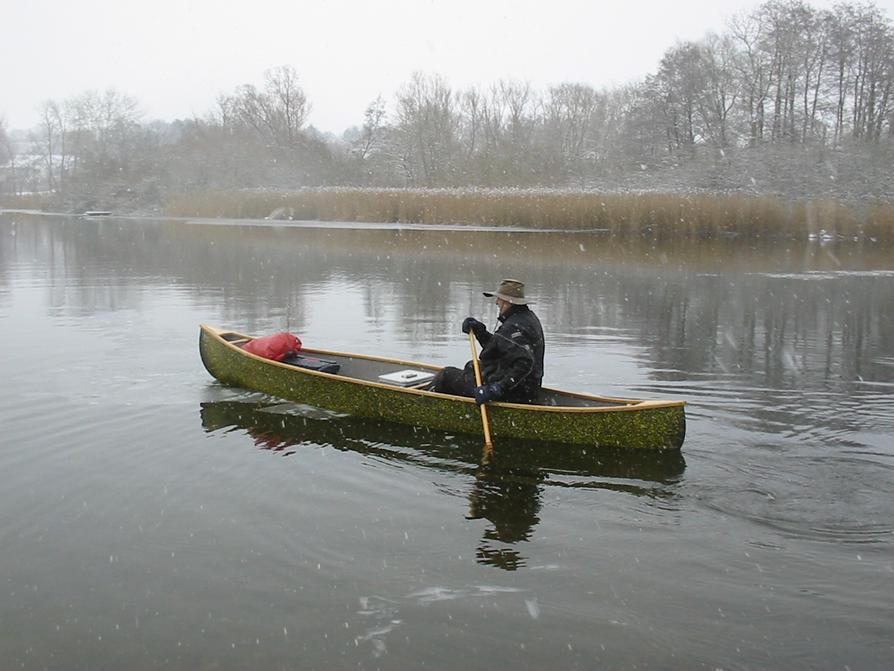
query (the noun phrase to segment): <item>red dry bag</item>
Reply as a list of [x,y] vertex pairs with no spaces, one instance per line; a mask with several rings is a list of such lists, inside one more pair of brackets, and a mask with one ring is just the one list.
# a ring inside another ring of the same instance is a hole
[[277,361],[282,361],[288,354],[300,351],[302,344],[300,340],[294,335],[286,332],[281,332],[272,335],[253,339],[244,345],[243,349],[253,354],[269,359]]

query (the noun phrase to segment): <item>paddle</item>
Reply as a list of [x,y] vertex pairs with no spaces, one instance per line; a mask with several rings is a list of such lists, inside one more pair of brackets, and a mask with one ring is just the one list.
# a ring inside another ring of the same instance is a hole
[[[491,439],[489,423],[487,415],[486,403],[479,406],[480,409],[485,441],[485,459],[489,458],[490,453],[493,448]],[[472,359],[475,375],[476,383],[477,387],[482,385],[482,379],[477,355],[476,340],[473,332],[469,331],[469,336],[472,355]]]

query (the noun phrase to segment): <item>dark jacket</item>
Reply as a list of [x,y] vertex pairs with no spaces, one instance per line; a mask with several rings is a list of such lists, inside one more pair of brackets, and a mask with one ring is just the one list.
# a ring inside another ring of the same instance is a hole
[[542,327],[536,315],[525,305],[512,305],[506,313],[498,318],[500,325],[494,333],[485,332],[477,339],[483,348],[479,356],[483,381],[487,383],[500,383],[504,392],[501,400],[520,402],[533,402],[541,388],[545,345]]

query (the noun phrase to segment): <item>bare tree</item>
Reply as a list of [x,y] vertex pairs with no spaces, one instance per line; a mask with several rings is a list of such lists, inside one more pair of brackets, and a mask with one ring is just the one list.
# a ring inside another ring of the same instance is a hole
[[379,96],[368,105],[364,113],[364,124],[357,139],[353,144],[353,150],[356,157],[364,162],[381,143],[384,130],[386,114],[384,100]]
[[459,97],[459,110],[461,118],[461,140],[464,156],[468,159],[474,157],[479,149],[479,145],[483,131],[483,108],[484,102],[483,95],[478,88],[473,87],[466,90]]
[[825,138],[825,128],[818,118],[820,98],[823,87],[824,78],[830,51],[828,13],[816,11],[810,8],[805,8],[800,18],[802,23],[800,49],[801,65],[801,100],[802,104],[801,117],[801,143],[813,137]]
[[294,148],[302,138],[301,131],[307,120],[311,107],[303,90],[299,85],[297,73],[293,67],[284,65],[268,70],[265,74],[265,93],[261,98],[266,123],[270,128],[273,135],[283,145]]
[[498,90],[507,112],[506,122],[510,147],[513,154],[526,149],[530,146],[536,113],[536,102],[534,94],[529,83],[509,80],[501,80],[498,85]]
[[51,191],[57,192],[62,189],[65,179],[68,161],[68,156],[66,142],[68,134],[66,119],[59,105],[55,101],[47,100],[39,106],[40,121],[36,131],[30,135],[34,152],[41,157],[46,177],[47,187]]
[[65,101],[65,116],[68,121],[73,159],[71,170],[89,174],[91,178],[101,180],[113,177],[125,177],[136,158],[135,153],[137,138],[141,133],[139,125],[143,115],[136,99],[110,88],[102,93],[88,91]]
[[0,195],[6,192],[13,193],[17,193],[16,165],[15,164],[15,151],[6,129],[6,122],[4,118],[0,116]]
[[548,129],[546,136],[553,154],[557,159],[556,171],[563,176],[567,174],[572,175],[581,185],[584,181],[588,157],[592,155],[590,143],[594,129],[591,123],[597,107],[598,97],[592,87],[583,84],[567,83],[549,89],[548,96],[544,104],[544,123]]
[[706,139],[723,150],[731,145],[729,116],[734,109],[741,95],[741,84],[737,75],[737,65],[740,57],[730,36],[719,36],[711,34],[707,37],[701,51],[701,65],[703,77],[703,87],[697,102],[697,107]]
[[266,71],[264,89],[260,90],[250,84],[240,85],[232,95],[219,97],[218,102],[220,120],[224,125],[241,124],[253,130],[262,140],[279,149],[294,149],[302,144],[306,139],[303,129],[310,111],[310,104],[303,90],[299,85],[296,70],[290,66],[281,66]]
[[501,80],[490,87],[487,97],[481,101],[481,118],[483,134],[483,146],[479,162],[483,178],[488,185],[525,185],[537,181],[537,171],[543,169],[543,162],[534,145],[535,132],[538,124],[541,101],[528,82]]
[[699,44],[692,42],[686,42],[677,45],[666,52],[659,65],[658,74],[651,80],[651,87],[662,109],[668,149],[672,151],[683,148],[692,149],[697,141],[702,139],[702,132],[698,125],[697,108],[705,87],[704,74],[702,70],[702,54]]
[[0,165],[7,163],[12,159],[14,152],[13,153],[11,142],[8,136],[5,119],[0,116]]
[[890,110],[893,72],[891,66],[894,55],[894,50],[891,25],[875,6],[862,6],[857,9],[854,16],[854,25],[855,69],[853,83],[853,133],[855,137],[876,141],[881,135],[881,130]]
[[452,171],[458,144],[459,121],[453,91],[440,76],[427,76],[417,72],[412,76],[411,81],[402,87],[397,96],[397,129],[400,139],[401,155],[406,177],[410,184],[428,186],[445,185],[454,183],[456,176]]
[[829,42],[830,54],[834,69],[831,73],[834,99],[834,127],[833,136],[835,144],[839,144],[844,134],[846,119],[846,107],[850,90],[851,69],[850,65],[852,57],[854,40],[853,23],[853,8],[848,5],[838,4],[828,16],[827,21],[827,30]]
[[761,48],[765,27],[755,14],[734,16],[730,23],[730,35],[739,47],[741,55],[734,63],[742,86],[740,98],[744,101],[745,110],[748,120],[748,131],[749,145],[754,146],[763,140],[766,108],[771,82],[770,73],[770,58]]

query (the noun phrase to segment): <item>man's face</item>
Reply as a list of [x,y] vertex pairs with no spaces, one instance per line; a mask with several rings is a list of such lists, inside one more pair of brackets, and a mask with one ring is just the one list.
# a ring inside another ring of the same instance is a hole
[[511,303],[501,298],[497,297],[495,300],[496,305],[499,307],[499,312],[500,316],[504,315],[509,308],[511,307]]

